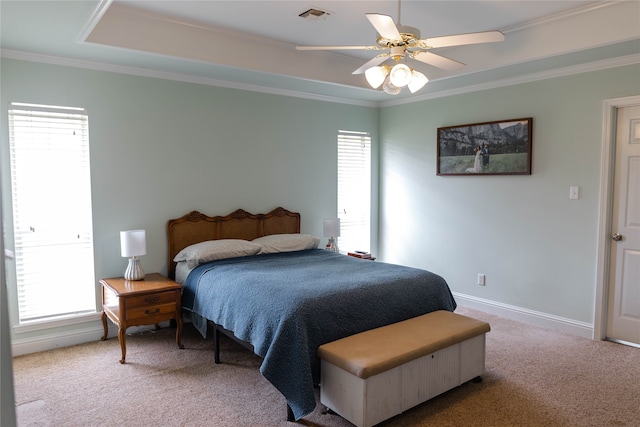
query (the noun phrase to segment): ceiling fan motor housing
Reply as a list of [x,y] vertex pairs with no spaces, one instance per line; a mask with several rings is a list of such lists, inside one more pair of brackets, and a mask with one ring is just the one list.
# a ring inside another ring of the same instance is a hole
[[385,38],[386,37],[381,36],[377,38],[377,44],[382,47],[387,48],[391,48],[395,46],[406,46],[411,47],[415,46],[420,39],[420,30],[414,27],[401,25],[396,27],[401,36],[401,40]]
[[409,45],[413,44],[419,40],[421,36],[420,30],[418,28],[409,26],[399,25],[398,29],[405,43]]

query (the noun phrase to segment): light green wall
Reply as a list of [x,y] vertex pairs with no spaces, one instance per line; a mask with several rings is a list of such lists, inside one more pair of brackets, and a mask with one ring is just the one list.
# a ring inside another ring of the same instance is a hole
[[[239,207],[261,213],[279,205],[302,212],[303,232],[321,235],[321,219],[335,212],[336,169],[335,146],[337,129],[368,130],[373,135],[375,164],[379,163],[379,220],[379,259],[424,268],[444,276],[454,292],[592,324],[593,320],[602,133],[602,100],[640,94],[640,66],[635,65],[378,109],[112,73],[5,59],[1,60],[1,156],[6,245],[11,248],[7,126],[7,102],[14,101],[87,107],[90,120],[96,278],[121,275],[128,262],[119,256],[119,230],[141,227],[147,229],[148,253],[142,260],[145,271],[166,271],[165,221],[195,208],[209,214],[223,214]],[[436,129],[441,126],[533,116],[533,175],[527,176],[436,177]],[[581,198],[571,202],[567,194],[571,185],[580,186]],[[475,285],[477,273],[486,273],[487,286]]]
[[[380,255],[385,260],[428,269],[445,277],[454,292],[582,322],[593,323],[596,280],[596,265],[602,135],[603,100],[640,94],[640,66],[635,65],[517,85],[382,109],[380,123]],[[533,172],[531,176],[436,176],[436,140],[438,127],[533,116]],[[580,186],[580,200],[569,200],[569,186]],[[476,285],[478,273],[486,274],[486,287]]]
[[[147,232],[147,255],[141,259],[145,272],[167,271],[166,221],[196,209],[210,215],[226,214],[239,207],[258,214],[282,206],[302,213],[302,232],[322,236],[322,219],[336,214],[336,155],[337,133],[340,129],[369,131],[376,142],[378,129],[378,109],[222,88],[144,77],[13,60],[1,59],[2,179],[5,187],[3,203],[7,247],[13,248],[9,184],[7,108],[10,101],[84,107],[88,109],[91,158],[96,284],[101,277],[122,276],[128,260],[120,257],[119,231],[143,227]],[[64,280],[64,265],[52,273],[51,281]],[[15,274],[9,262],[9,280],[15,281]],[[50,209],[66,209],[63,205]]]

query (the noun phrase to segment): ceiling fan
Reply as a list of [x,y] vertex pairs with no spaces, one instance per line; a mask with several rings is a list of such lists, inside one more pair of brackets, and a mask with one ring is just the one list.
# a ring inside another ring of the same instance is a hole
[[[420,32],[417,28],[399,25],[401,6],[399,0],[398,5],[398,26],[390,16],[376,13],[367,13],[366,17],[376,29],[379,35],[376,41],[377,45],[365,46],[296,46],[296,50],[387,50],[373,58],[351,73],[354,74],[365,74],[367,80],[372,87],[376,89],[382,85],[384,91],[390,94],[396,94],[400,92],[402,87],[407,86],[412,93],[422,88],[428,81],[427,77],[422,73],[411,68],[401,61],[410,58],[446,70],[457,70],[463,68],[465,64],[431,52],[431,49],[437,48],[504,41],[505,35],[499,31],[489,31],[445,36],[421,39]],[[380,65],[390,59],[394,59],[395,65]]]

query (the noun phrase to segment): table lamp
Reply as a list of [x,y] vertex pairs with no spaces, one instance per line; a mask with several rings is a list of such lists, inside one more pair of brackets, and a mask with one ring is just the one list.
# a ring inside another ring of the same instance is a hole
[[146,230],[129,230],[120,232],[121,248],[121,257],[130,257],[128,266],[123,277],[127,280],[142,280],[145,276],[138,257],[146,254]]
[[328,218],[324,220],[324,237],[329,237],[329,239],[326,248],[330,251],[338,253],[339,251],[336,238],[340,236],[340,218]]

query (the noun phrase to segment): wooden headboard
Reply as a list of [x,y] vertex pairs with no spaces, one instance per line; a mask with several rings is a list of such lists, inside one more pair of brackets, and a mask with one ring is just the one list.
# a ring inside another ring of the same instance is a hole
[[300,233],[300,214],[279,207],[266,214],[252,214],[246,211],[239,209],[225,216],[215,216],[211,217],[197,211],[193,211],[179,218],[169,220],[167,224],[168,250],[168,273],[170,278],[174,279],[176,264],[173,259],[181,250],[190,245],[204,241],[223,239],[239,239],[250,240],[267,235],[278,234]]

